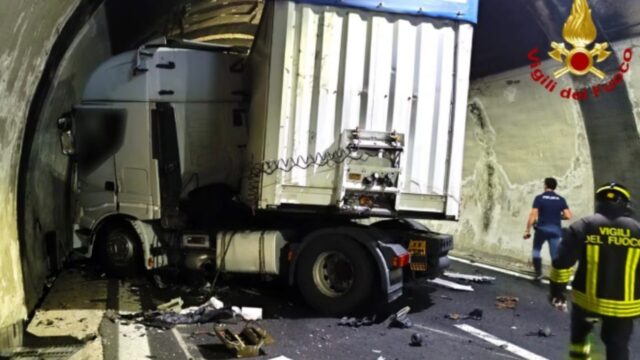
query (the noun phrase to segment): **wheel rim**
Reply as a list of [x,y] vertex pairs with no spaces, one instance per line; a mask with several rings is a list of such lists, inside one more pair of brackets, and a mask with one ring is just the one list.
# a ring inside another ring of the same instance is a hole
[[324,252],[318,256],[313,266],[313,278],[316,286],[320,292],[329,297],[338,297],[347,293],[352,287],[354,280],[354,274],[352,262],[345,256],[341,253],[337,252]]
[[112,262],[117,265],[125,265],[133,258],[134,250],[134,246],[130,240],[125,234],[120,233],[116,233],[109,236],[107,244],[107,253]]

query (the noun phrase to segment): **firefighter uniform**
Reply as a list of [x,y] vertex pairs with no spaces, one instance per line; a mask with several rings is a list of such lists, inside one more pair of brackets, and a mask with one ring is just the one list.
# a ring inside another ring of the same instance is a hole
[[640,224],[628,216],[630,196],[629,190],[619,184],[614,183],[601,187],[596,194],[596,213],[575,222],[564,232],[558,255],[554,261],[550,276],[551,284],[551,298],[564,300],[563,293],[574,272],[574,265],[579,262],[572,282],[573,296],[570,357],[574,359],[590,359],[590,347],[588,336],[594,326],[594,319],[602,319],[602,339],[606,346],[608,359],[629,359],[628,345],[633,327],[633,318],[640,316],[640,276],[639,272],[640,248]]

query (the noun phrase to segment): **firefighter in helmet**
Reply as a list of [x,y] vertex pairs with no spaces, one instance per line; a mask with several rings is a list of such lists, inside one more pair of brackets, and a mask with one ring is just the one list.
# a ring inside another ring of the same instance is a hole
[[601,337],[606,346],[607,359],[629,359],[629,342],[633,327],[633,319],[640,316],[640,276],[639,272],[640,248],[640,224],[630,217],[631,211],[630,203],[631,195],[630,190],[620,184],[614,182],[602,185],[595,194],[596,208],[595,214],[578,220],[564,231],[557,258],[553,260],[553,266],[550,277],[551,283],[551,291],[550,302],[557,308],[566,309],[565,289],[574,272],[573,266],[578,263],[572,283],[571,338],[570,359],[590,359],[589,335],[596,321],[602,321]]

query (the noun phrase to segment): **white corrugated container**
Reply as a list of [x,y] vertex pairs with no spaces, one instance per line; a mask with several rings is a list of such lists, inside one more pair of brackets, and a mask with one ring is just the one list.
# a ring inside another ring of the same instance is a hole
[[248,181],[243,190],[243,198],[258,208],[273,208],[291,205],[342,206],[347,186],[343,182],[352,168],[361,164],[356,160],[347,159],[345,165],[291,167],[291,160],[320,153],[335,152],[343,146],[345,130],[356,129],[389,133],[393,131],[404,136],[404,150],[401,155],[392,213],[417,217],[458,218],[467,101],[473,27],[467,23],[423,17],[282,1],[268,2],[251,56],[253,82],[248,155],[252,164],[279,162],[291,171],[264,172]]

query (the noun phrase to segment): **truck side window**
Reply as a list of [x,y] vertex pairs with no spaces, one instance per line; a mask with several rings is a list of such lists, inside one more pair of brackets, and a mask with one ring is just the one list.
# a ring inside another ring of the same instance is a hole
[[91,172],[110,159],[116,153],[123,143],[125,133],[126,117],[126,111],[121,109],[77,109],[75,136],[77,144],[77,157],[79,170],[84,173]]

